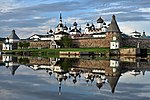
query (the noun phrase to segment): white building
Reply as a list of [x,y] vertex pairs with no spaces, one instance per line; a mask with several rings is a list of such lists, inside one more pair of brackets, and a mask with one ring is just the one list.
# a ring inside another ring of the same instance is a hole
[[103,26],[104,21],[100,16],[97,20],[97,28],[102,28]]
[[42,40],[46,41],[44,40],[54,40],[54,35],[53,34],[43,35],[33,34],[35,35],[30,36],[29,39],[32,40],[37,41]]
[[60,32],[67,32],[68,28],[65,23],[65,26],[62,21],[62,16],[60,12],[60,16],[59,23],[56,28],[55,34],[59,33]]
[[17,58],[11,56],[5,55],[2,56],[2,61],[4,62],[6,67],[10,69],[12,75],[14,75],[16,70],[17,70],[20,65],[21,64],[16,63]]
[[119,46],[119,41],[118,41],[116,36],[114,36],[112,41],[110,43],[110,49],[119,49],[120,45]]
[[60,16],[59,23],[56,28],[56,31],[54,33],[54,40],[62,40],[60,39],[64,36],[68,36],[69,34],[67,32],[68,28],[65,24],[64,26],[62,22],[62,16],[60,12]]
[[16,35],[15,30],[12,30],[12,34],[8,37],[6,39],[4,43],[3,42],[3,46],[2,50],[10,50],[17,49],[17,44],[20,40],[20,38]]
[[102,38],[106,37],[106,32],[102,32],[100,33],[94,33],[91,35],[95,38],[100,38],[98,37]]
[[131,33],[130,32],[130,36],[136,38],[140,38],[142,36],[140,32],[135,31]]
[[54,40],[62,40],[60,39],[64,36],[69,36],[69,34],[65,32],[60,32],[54,35]]
[[116,72],[118,67],[119,67],[119,61],[117,60],[110,60],[110,66],[113,70],[114,74]]
[[78,30],[77,24],[78,26],[77,22],[74,22],[73,24],[73,28],[71,29],[69,33],[71,34],[69,35],[81,34],[81,30],[79,28]]
[[[103,32],[106,32],[107,31],[107,27],[106,24],[102,18],[100,17],[97,21],[97,27],[95,27],[95,26],[92,22],[91,26],[88,22],[86,25],[85,29],[84,34],[99,34],[99,35]],[[99,37],[103,37],[104,36],[97,36]]]

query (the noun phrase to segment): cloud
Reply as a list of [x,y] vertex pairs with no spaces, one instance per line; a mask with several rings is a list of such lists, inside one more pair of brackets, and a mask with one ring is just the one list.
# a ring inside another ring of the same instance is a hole
[[[129,16],[133,17],[134,18],[136,16],[138,16],[139,19],[138,20],[142,21],[148,19],[145,15],[144,17],[141,15],[145,14],[143,15],[147,14],[148,16],[148,11],[146,13],[146,10],[148,10],[150,8],[150,5],[147,4],[150,4],[150,1],[146,0],[146,1],[137,0],[135,1],[129,0],[131,1],[127,0],[101,0],[96,2],[96,0],[87,0],[87,3],[89,3],[88,7],[90,4],[91,8],[93,6],[95,8],[95,12],[96,12],[103,15],[110,16],[111,13],[111,15],[114,14],[119,15],[123,14],[124,15],[126,14],[125,18]],[[136,21],[132,19],[131,19],[130,21]],[[119,20],[122,21],[127,21],[123,19],[124,20]],[[143,10],[144,8],[145,10],[144,10],[145,12],[143,12]],[[129,19],[128,17],[127,19]]]
[[0,28],[2,32],[1,33],[1,34],[5,34],[5,38],[6,37],[11,34],[11,30],[14,29],[15,29],[17,34],[18,34],[19,37],[23,38],[27,38],[29,35],[37,33],[35,34],[45,34],[50,27],[49,28],[50,24],[54,24],[54,21],[52,21],[56,19],[50,18],[40,18],[42,19],[38,19],[24,20],[21,21],[17,20],[18,21],[13,20],[7,21],[8,20],[4,21],[0,21]]
[[[31,32],[27,34],[34,33],[35,31],[41,34],[45,34],[42,32],[49,30],[50,27],[55,28],[58,22],[59,15],[59,11],[62,11],[63,16],[63,20],[68,26],[72,26],[72,24],[76,18],[77,23],[82,26],[87,22],[92,22],[93,20],[94,24],[99,16],[101,16],[106,22],[110,23],[112,14],[115,14],[117,19],[118,23],[123,22],[134,22],[136,21],[141,22],[146,21],[144,22],[150,21],[149,8],[150,10],[150,1],[148,0],[140,1],[142,0],[135,0],[137,1],[131,0],[80,0],[82,1],[75,0],[71,0],[67,1],[67,0],[62,1],[58,0],[54,1],[48,0],[35,0],[31,3],[30,0],[8,0],[4,1],[0,1],[0,7],[1,11],[0,16],[0,25],[1,35],[6,37],[11,31],[14,28],[18,30],[18,34],[29,32],[29,31],[24,29],[29,29]],[[54,22],[53,23],[49,22],[51,19],[55,19],[53,20]],[[49,29],[40,28],[42,27],[48,28]],[[143,30],[147,30],[147,29],[144,28]],[[127,30],[122,30],[123,32]],[[148,29],[149,34],[150,30]],[[25,32],[22,31],[24,30]]]
[[15,2],[15,0],[1,0],[0,3],[0,12],[3,13],[11,11],[11,9],[13,9],[19,7],[19,3]]
[[40,15],[46,13],[52,14],[50,13],[52,12],[67,11],[73,11],[77,9],[77,8],[79,9],[83,9],[80,5],[80,7],[78,6],[79,2],[57,2],[55,3],[46,4],[42,4],[26,7],[22,7],[13,9],[9,12],[7,12],[0,14],[0,19],[27,19],[31,17],[35,16],[39,14]]

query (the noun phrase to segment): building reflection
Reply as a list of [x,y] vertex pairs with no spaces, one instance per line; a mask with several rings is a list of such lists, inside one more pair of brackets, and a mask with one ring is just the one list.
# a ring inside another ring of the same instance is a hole
[[58,58],[54,58],[30,57],[13,57],[9,55],[3,55],[1,58],[1,63],[2,61],[5,65],[7,69],[8,67],[11,71],[11,75],[15,75],[16,70],[21,66],[19,65],[25,65],[25,66],[30,68],[35,71],[39,70],[43,70],[51,76],[53,74],[58,82],[58,94],[61,95],[61,92],[62,82],[67,80],[71,80],[74,85],[78,83],[79,79],[82,78],[84,79],[87,86],[92,85],[95,83],[95,86],[100,90],[102,89],[104,85],[108,85],[104,83],[109,83],[111,92],[114,93],[119,79],[123,74],[128,72],[129,73],[134,76],[141,75],[141,74],[145,75],[145,71],[146,71],[150,70],[150,64],[147,59],[146,61],[144,58],[144,60],[131,58],[124,58],[107,60],[87,59],[78,59]]
[[17,57],[7,56],[9,55],[4,55],[2,56],[2,60],[3,62],[5,67],[10,69],[12,75],[15,75],[15,71],[17,70],[20,65],[21,64],[17,63]]

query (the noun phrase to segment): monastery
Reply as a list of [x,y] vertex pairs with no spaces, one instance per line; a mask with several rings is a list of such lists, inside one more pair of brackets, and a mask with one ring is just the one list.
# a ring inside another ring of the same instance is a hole
[[136,31],[131,33],[131,36],[129,36],[125,34],[122,33],[117,23],[115,15],[113,15],[110,24],[107,25],[104,20],[100,17],[97,20],[97,25],[95,25],[92,23],[87,23],[85,28],[84,31],[81,31],[81,27],[78,27],[78,23],[75,21],[73,24],[73,26],[68,28],[66,24],[63,24],[63,21],[61,13],[60,12],[59,22],[54,31],[54,29],[50,29],[48,33],[45,35],[34,34],[26,39],[21,40],[16,34],[15,30],[13,30],[11,35],[7,37],[3,44],[2,49],[5,50],[10,50],[17,49],[17,46],[18,42],[26,41],[30,43],[29,49],[30,48],[59,48],[61,47],[58,43],[57,41],[62,40],[60,39],[64,36],[67,36],[72,39],[72,46],[70,47],[77,48],[108,48],[113,49],[115,50],[123,47],[146,48],[150,47],[150,39],[146,38],[145,32],[143,32],[143,35],[140,33]]

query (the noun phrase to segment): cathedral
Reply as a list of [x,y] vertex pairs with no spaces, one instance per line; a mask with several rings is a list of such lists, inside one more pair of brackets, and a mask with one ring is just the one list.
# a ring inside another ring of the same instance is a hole
[[[56,38],[59,37],[59,38],[55,40],[58,40],[63,36],[65,35],[60,35],[60,31],[62,33],[66,32],[64,33],[69,33],[69,34],[72,39],[79,38],[84,38],[99,37],[105,37],[105,34],[108,28],[108,27],[103,19],[100,17],[97,19],[97,25],[94,25],[92,22],[91,24],[87,23],[84,30],[81,30],[81,27],[79,27],[77,22],[76,21],[74,22],[72,27],[68,28],[65,23],[65,25],[64,26],[62,19],[62,15],[60,12],[59,22],[56,28],[55,32],[53,32],[56,36],[57,34]],[[59,35],[59,36],[57,35],[58,33]],[[50,30],[52,30],[51,28]]]

